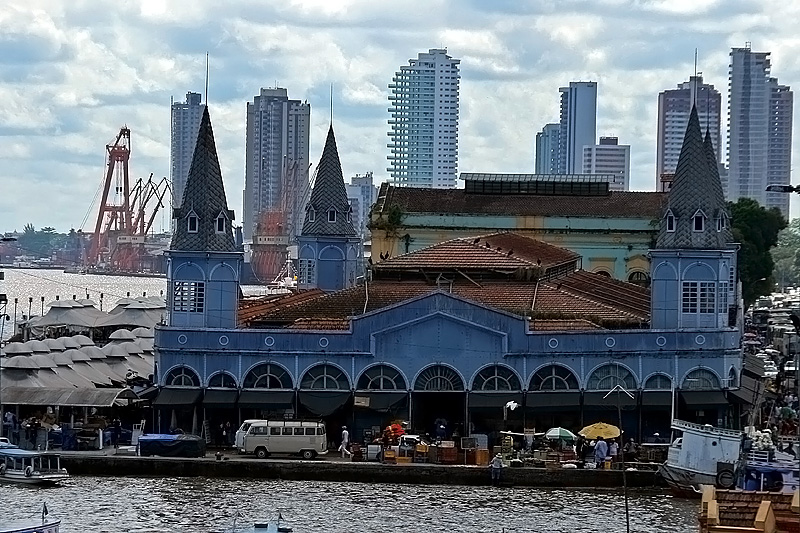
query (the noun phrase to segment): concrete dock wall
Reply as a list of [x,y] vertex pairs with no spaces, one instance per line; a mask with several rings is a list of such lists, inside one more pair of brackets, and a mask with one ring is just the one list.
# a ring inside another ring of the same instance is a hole
[[[209,458],[188,459],[156,457],[63,455],[62,464],[72,476],[126,476],[238,478],[302,480],[344,482],[428,484],[465,485],[489,485],[489,471],[487,467],[454,465],[355,463],[350,462],[259,460],[250,458],[219,461]],[[623,473],[619,471],[569,469],[550,470],[537,468],[517,468],[505,467],[503,473],[503,483],[518,486],[563,488],[570,487],[600,487],[604,488],[623,487]],[[628,471],[627,476],[628,487],[652,487],[656,485],[656,472]]]

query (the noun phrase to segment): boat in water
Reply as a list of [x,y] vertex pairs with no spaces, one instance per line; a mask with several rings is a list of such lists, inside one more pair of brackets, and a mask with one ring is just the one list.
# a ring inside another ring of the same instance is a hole
[[[48,513],[46,504],[43,504],[41,519],[25,519],[5,521],[0,519],[0,533],[59,533],[61,520],[50,520],[46,518]],[[5,510],[3,515],[7,515],[7,510]]]
[[687,497],[700,497],[703,485],[726,489],[767,490],[785,492],[792,492],[798,488],[798,464],[792,455],[776,450],[752,450],[753,435],[744,432],[688,422],[675,419],[671,428],[683,433],[670,444],[667,460],[659,468],[659,473],[676,495]]
[[67,471],[60,464],[60,457],[59,453],[30,451],[13,448],[0,448],[0,482],[7,483],[17,483],[37,485],[55,485],[69,478]]
[[266,522],[256,522],[251,526],[238,526],[237,522],[242,516],[238,511],[234,519],[232,528],[220,533],[292,533],[293,529],[284,523],[284,519],[280,511],[274,520],[270,520]]

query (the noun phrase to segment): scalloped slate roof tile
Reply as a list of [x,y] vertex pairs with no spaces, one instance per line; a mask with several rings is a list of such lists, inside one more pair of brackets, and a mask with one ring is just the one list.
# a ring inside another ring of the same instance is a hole
[[[306,207],[305,216],[301,235],[318,235],[357,236],[351,220],[347,218],[350,209],[335,138],[333,129],[331,124],[328,132],[324,149],[318,167],[310,199]],[[336,213],[335,222],[329,222],[328,213],[332,208]],[[316,212],[313,222],[309,216],[309,212],[312,208]]]
[[[176,221],[175,228],[170,250],[183,251],[237,252],[232,232],[233,211],[227,208],[227,203],[208,107],[205,106],[182,200],[181,206],[173,210],[173,217]],[[187,218],[192,212],[198,217],[198,227],[196,232],[189,232]],[[216,229],[216,220],[221,213],[225,218],[225,231],[218,233]]]
[[[733,239],[730,229],[729,218],[710,137],[704,142],[696,109],[693,105],[671,189],[668,195],[667,205],[662,216],[660,229],[657,241],[657,248],[668,249],[706,249],[717,250],[729,248]],[[694,216],[700,210],[706,217],[703,231],[694,231]],[[666,216],[670,211],[675,218],[675,231],[667,231]],[[723,216],[725,223],[721,231],[717,231],[717,219]]]

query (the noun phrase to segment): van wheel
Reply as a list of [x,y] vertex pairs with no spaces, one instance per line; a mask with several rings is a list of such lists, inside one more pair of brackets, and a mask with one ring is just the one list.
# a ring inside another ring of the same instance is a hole
[[302,458],[306,460],[311,460],[315,458],[317,454],[314,450],[303,450],[302,453]]
[[255,450],[255,454],[258,459],[264,459],[268,458],[270,454],[269,453],[264,447],[260,447]]

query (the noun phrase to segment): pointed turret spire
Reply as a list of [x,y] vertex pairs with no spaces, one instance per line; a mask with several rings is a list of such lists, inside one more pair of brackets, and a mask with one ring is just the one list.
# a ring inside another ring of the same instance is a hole
[[175,230],[170,249],[178,251],[200,251],[237,252],[232,232],[233,211],[227,209],[227,203],[208,107],[206,106],[203,112],[197,140],[180,207],[174,209]]
[[318,167],[310,199],[306,207],[302,235],[323,235],[353,237],[357,235],[353,226],[350,206],[348,200],[344,180],[332,125],[328,132],[326,141]]
[[668,198],[668,204],[662,220],[656,248],[725,249],[729,248],[732,238],[729,227],[729,220],[713,148],[709,134],[704,142],[696,107],[693,105],[672,185]]

